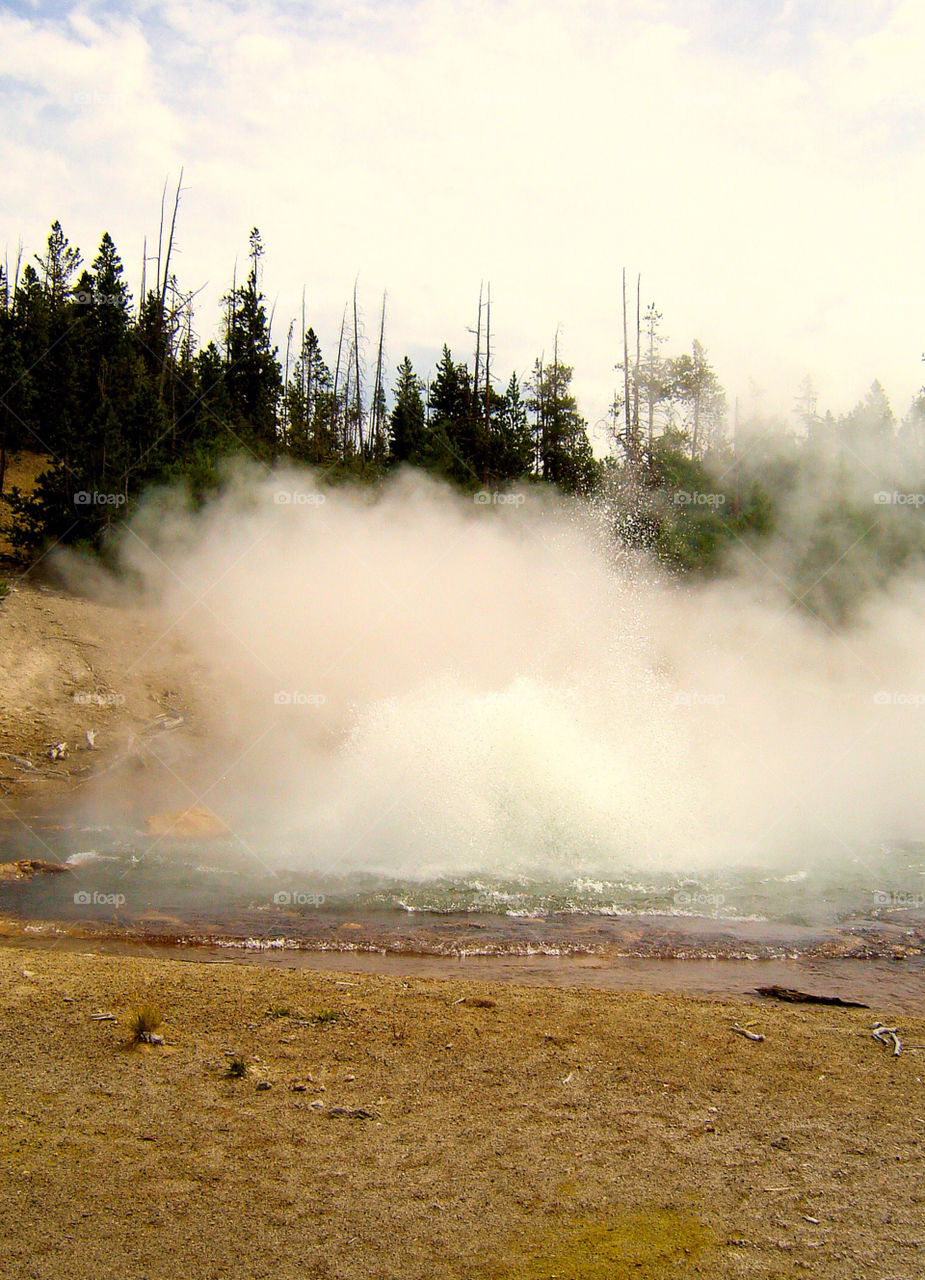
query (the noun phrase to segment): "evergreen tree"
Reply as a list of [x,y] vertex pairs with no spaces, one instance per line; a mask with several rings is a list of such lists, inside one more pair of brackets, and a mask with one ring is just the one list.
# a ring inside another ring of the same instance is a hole
[[303,336],[301,352],[285,392],[285,404],[288,427],[287,447],[292,456],[315,465],[331,466],[337,459],[338,451],[331,374],[323,358],[319,341],[311,326]]
[[393,391],[394,403],[389,420],[389,461],[392,466],[405,463],[415,466],[427,466],[429,459],[429,433],[427,427],[422,383],[414,371],[409,357],[405,356],[397,371],[397,381]]
[[471,391],[469,371],[465,365],[456,363],[448,346],[444,345],[430,388],[428,400],[428,424],[430,431],[429,457],[431,464],[458,483],[465,485],[479,481],[479,474],[473,465],[474,437],[471,409]]
[[881,383],[875,380],[867,394],[851,411],[839,420],[837,427],[837,437],[841,445],[849,451],[866,452],[871,449],[877,452],[882,451],[886,443],[893,435],[895,428],[895,417]]
[[665,362],[665,380],[671,402],[680,413],[680,425],[690,442],[691,458],[696,459],[717,446],[721,440],[726,411],[726,397],[701,343],[695,340],[690,354],[683,354]]
[[32,384],[23,356],[10,283],[4,270],[0,266],[0,498],[4,492],[8,460],[30,441],[29,421]]
[[498,472],[500,480],[518,479],[532,474],[533,445],[527,412],[527,406],[522,397],[520,385],[516,373],[512,373],[504,395],[498,420],[499,450]]
[[537,476],[543,480],[557,486],[567,493],[588,494],[593,490],[600,474],[600,468],[594,459],[584,420],[578,412],[576,400],[570,389],[573,369],[556,359],[547,366],[539,359],[535,362],[533,375],[528,385],[530,396],[526,406],[534,415],[533,431]]
[[44,294],[52,311],[63,308],[70,294],[73,280],[81,264],[81,255],[76,247],[72,247],[63,232],[60,222],[56,220],[52,225],[47,241],[45,257],[34,256],[42,269],[41,281]]
[[272,347],[263,296],[259,282],[259,264],[264,252],[258,230],[253,228],[250,238],[251,268],[244,288],[233,288],[227,297],[226,358],[226,378],[235,430],[267,456],[273,456],[278,448],[276,413],[282,385],[282,376],[276,348]]

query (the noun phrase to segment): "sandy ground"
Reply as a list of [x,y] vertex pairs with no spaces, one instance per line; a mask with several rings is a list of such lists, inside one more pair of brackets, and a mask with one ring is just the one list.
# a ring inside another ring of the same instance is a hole
[[[142,757],[145,734],[156,731],[158,718],[183,716],[186,735],[203,722],[203,676],[165,627],[140,611],[76,596],[35,576],[24,576],[8,563],[0,574],[12,591],[0,604],[0,753],[0,796],[45,798],[82,782],[118,761]],[[6,490],[18,482],[26,490],[38,463],[27,454],[11,466]],[[50,760],[48,750],[58,743],[66,743],[67,753],[64,759]],[[2,531],[7,509],[0,501],[0,558],[4,550]],[[94,748],[87,741],[87,730],[96,737]]]
[[[280,1278],[473,1277],[497,1280],[620,1280],[624,1276],[911,1277],[925,1274],[923,1159],[925,1152],[925,1021],[905,1019],[899,1058],[870,1038],[873,1012],[448,982],[256,969],[4,947],[0,952],[3,1135],[0,1275],[13,1277]],[[147,999],[162,1010],[164,1045],[126,1048],[130,1015]],[[752,1043],[731,1029],[748,1023],[766,1039]],[[226,1075],[235,1054],[245,1060],[242,1078]]]

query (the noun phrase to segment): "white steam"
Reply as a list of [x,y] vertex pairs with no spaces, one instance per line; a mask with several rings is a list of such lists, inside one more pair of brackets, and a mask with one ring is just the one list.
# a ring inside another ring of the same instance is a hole
[[162,622],[206,663],[221,721],[190,771],[191,785],[243,838],[305,867],[423,877],[441,874],[618,875],[625,871],[804,862],[823,850],[848,858],[868,840],[922,834],[925,798],[919,779],[925,695],[925,594],[914,581],[869,605],[851,631],[838,634],[797,610],[784,594],[768,599],[744,575],[708,585],[667,582],[639,557],[618,553],[602,519],[577,505],[525,492],[518,502],[482,504],[409,473],[379,491],[319,488],[306,472],[287,471],[263,478],[243,473],[225,494],[197,514],[163,494],[143,508],[121,550]]

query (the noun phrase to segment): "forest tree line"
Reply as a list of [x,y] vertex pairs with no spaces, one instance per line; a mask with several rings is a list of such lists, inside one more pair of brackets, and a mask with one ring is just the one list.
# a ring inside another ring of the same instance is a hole
[[[118,250],[107,232],[89,266],[55,221],[42,254],[0,267],[0,493],[12,512],[11,541],[25,559],[56,542],[100,545],[146,487],[182,480],[196,500],[221,481],[223,459],[243,452],[270,466],[283,458],[311,465],[330,480],[376,481],[402,465],[415,466],[467,489],[502,488],[517,483],[547,483],[578,497],[623,496],[614,527],[624,540],[651,548],[680,568],[712,566],[729,539],[760,536],[772,527],[780,467],[754,448],[756,423],[737,423],[731,436],[726,396],[700,342],[674,357],[663,353],[662,316],[653,303],[642,312],[639,282],[628,306],[624,279],[623,358],[614,365],[618,382],[611,413],[612,456],[597,459],[571,387],[573,368],[561,361],[556,340],[551,359],[538,358],[523,385],[515,372],[500,380],[492,360],[491,297],[479,297],[472,353],[459,361],[445,344],[431,379],[424,382],[406,355],[390,379],[384,366],[385,298],[380,311],[374,360],[365,360],[356,292],[346,306],[336,347],[326,354],[304,314],[290,326],[283,352],[274,343],[261,279],[264,248],[256,228],[250,235],[247,277],[224,294],[220,338],[200,345],[194,329],[194,293],[183,291],[171,266],[173,227],[164,235],[163,218],[151,280],[143,276],[138,304],[133,303]],[[922,435],[925,402],[920,398],[899,426],[878,383],[863,403],[841,419],[819,416],[809,382],[798,402],[804,452],[865,449],[872,439],[906,444]],[[49,459],[32,494],[4,490],[8,458],[25,449]],[[721,480],[722,497],[704,507],[676,502],[678,493],[709,493]]]

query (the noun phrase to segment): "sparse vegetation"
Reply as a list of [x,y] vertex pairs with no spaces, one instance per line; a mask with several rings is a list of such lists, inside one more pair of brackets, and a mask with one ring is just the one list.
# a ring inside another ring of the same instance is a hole
[[324,1025],[332,1024],[345,1018],[345,1016],[342,1012],[327,1007],[323,1007],[311,1015],[311,1021]]
[[265,1015],[267,1018],[282,1019],[301,1019],[303,1016],[299,1010],[287,1005],[277,1005],[273,1004],[268,1008]]
[[226,1069],[225,1074],[227,1078],[241,1078],[245,1076],[247,1072],[247,1064],[242,1054],[235,1054],[231,1058]]
[[161,1010],[151,1002],[144,1002],[131,1015],[129,1024],[131,1035],[131,1045],[145,1044],[160,1043],[163,1039],[157,1035],[158,1029],[161,1025],[163,1020]]

